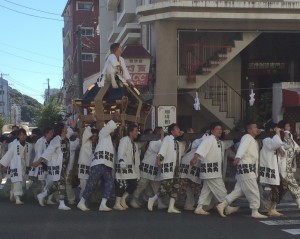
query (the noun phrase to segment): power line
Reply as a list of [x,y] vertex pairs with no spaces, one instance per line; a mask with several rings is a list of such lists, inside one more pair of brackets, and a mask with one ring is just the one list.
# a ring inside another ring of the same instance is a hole
[[1,50],[0,51],[1,52],[2,52],[9,55],[19,58],[27,60],[33,62],[40,64],[49,66],[59,68],[61,68],[61,66],[53,65],[37,61],[24,57],[17,55]]
[[28,9],[35,11],[44,13],[52,15],[61,16],[61,14],[49,12],[33,8],[25,6],[25,5],[18,4],[7,0],[2,0],[9,3],[15,5]]
[[63,74],[59,73],[61,74],[57,73],[45,72],[40,72],[32,71],[28,70],[15,67],[14,67],[0,63],[0,65],[6,67],[16,70],[26,72],[37,74],[50,75],[55,75],[60,76]]
[[61,60],[61,59],[46,55],[35,52],[21,48],[11,45],[6,43],[0,42],[0,45],[8,46],[9,47],[19,50],[33,54],[40,56],[46,57],[49,58],[56,60],[62,61]]
[[38,18],[50,20],[57,21],[63,21],[65,20],[59,19],[58,19],[46,17],[36,15],[30,14],[16,10],[13,9],[2,5],[0,5],[0,7],[4,8],[11,11],[21,14],[33,17]]
[[[36,89],[30,87],[16,80],[10,76],[8,75],[6,78],[10,79],[8,80],[10,81],[14,84],[21,86],[25,89],[32,91],[35,91],[33,92],[39,94],[43,94],[42,92]],[[4,72],[0,70],[1,74],[2,73]]]

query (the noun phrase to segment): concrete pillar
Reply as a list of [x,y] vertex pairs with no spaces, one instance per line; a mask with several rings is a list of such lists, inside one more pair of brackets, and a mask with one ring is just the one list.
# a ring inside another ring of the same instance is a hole
[[103,69],[105,61],[105,57],[107,53],[109,50],[110,44],[108,41],[108,37],[111,32],[113,27],[112,23],[114,20],[114,12],[112,11],[108,11],[107,8],[107,0],[100,0],[99,5],[99,22],[100,42],[100,72]]
[[177,30],[174,24],[167,22],[157,22],[154,24],[155,38],[155,42],[156,50],[155,48],[156,66],[156,82],[154,88],[154,100],[153,102],[155,106],[164,105],[173,105],[177,107],[177,84],[178,86],[177,77]]

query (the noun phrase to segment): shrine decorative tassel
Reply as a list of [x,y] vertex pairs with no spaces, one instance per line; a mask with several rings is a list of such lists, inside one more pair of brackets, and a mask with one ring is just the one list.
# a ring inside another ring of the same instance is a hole
[[249,94],[250,100],[249,101],[249,105],[252,106],[254,105],[255,100],[254,96],[255,98],[255,93],[254,93],[252,88],[250,95]]
[[195,96],[194,103],[194,109],[197,111],[201,110],[200,109],[200,101],[198,96],[198,92],[197,91]]

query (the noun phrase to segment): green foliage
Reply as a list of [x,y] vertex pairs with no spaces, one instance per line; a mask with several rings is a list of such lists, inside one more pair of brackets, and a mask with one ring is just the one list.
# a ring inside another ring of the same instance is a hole
[[252,107],[248,106],[243,119],[237,123],[236,127],[237,129],[241,129],[247,121],[252,120],[257,123],[257,125],[261,128],[268,119],[268,116],[270,116],[272,112],[272,92],[267,92],[260,95],[260,99],[258,102],[257,99]]
[[43,128],[47,126],[52,126],[55,124],[63,121],[63,117],[61,109],[62,109],[61,104],[53,97],[51,97],[48,103],[48,104],[40,106],[39,110],[38,108],[37,121],[37,125],[39,128]]
[[7,125],[7,119],[2,115],[0,115],[0,130],[2,130],[2,128],[6,123]]
[[37,111],[37,109],[41,107],[41,104],[35,99],[29,96],[21,94],[20,92],[13,88],[9,87],[9,96],[10,104],[15,104],[20,105],[21,109],[21,117],[22,121],[33,123],[35,122]]

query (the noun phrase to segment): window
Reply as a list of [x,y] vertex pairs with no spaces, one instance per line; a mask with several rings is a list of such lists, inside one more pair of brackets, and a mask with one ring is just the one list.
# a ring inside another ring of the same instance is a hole
[[82,61],[92,61],[93,63],[94,59],[94,54],[92,53],[83,53],[82,56]]
[[94,36],[94,29],[92,28],[88,28],[84,27],[80,29],[82,29],[82,36]]
[[0,95],[3,95],[4,94],[4,90],[0,90]]
[[93,4],[92,2],[77,2],[77,11],[88,11],[92,10]]

